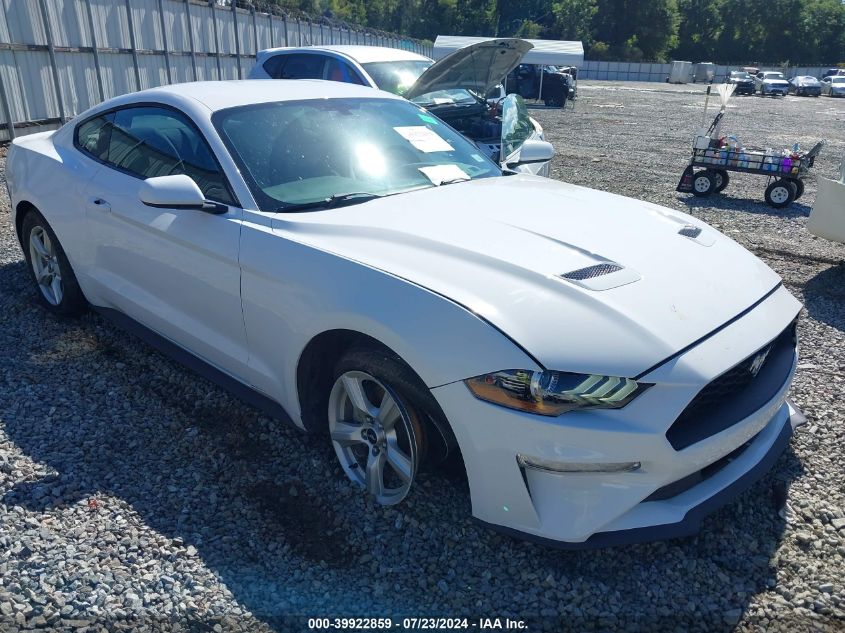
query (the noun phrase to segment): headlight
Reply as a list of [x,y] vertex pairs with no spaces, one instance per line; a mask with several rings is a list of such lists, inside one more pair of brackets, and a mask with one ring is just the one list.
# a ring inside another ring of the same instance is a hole
[[652,385],[638,382],[627,378],[551,371],[539,372],[528,370],[504,370],[464,380],[465,384],[477,398],[506,407],[548,416],[557,416],[572,410],[613,409],[624,407]]

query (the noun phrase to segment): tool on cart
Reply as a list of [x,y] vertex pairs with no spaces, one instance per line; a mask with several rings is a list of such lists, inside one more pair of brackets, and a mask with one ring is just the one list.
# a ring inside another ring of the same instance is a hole
[[820,177],[816,180],[818,185],[815,204],[808,221],[808,230],[814,235],[835,241],[845,243],[845,155],[840,164],[840,177],[838,181]]
[[[792,148],[777,151],[771,148],[745,147],[736,136],[722,136],[721,126],[727,104],[735,87],[732,83],[718,86],[721,107],[709,128],[700,127],[694,139],[691,159],[684,171],[676,190],[702,197],[723,191],[729,182],[728,171],[767,176],[767,186],[764,197],[769,205],[776,208],[786,207],[803,194],[804,187],[803,181],[825,143],[821,141],[808,151],[803,151],[797,143]],[[705,103],[705,121],[710,92],[709,86]]]

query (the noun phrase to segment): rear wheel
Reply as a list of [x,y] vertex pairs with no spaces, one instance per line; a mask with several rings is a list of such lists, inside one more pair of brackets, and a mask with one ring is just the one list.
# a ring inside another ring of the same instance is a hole
[[24,255],[27,262],[31,278],[36,286],[40,303],[51,312],[65,316],[75,316],[85,312],[87,304],[69,262],[59,241],[52,229],[40,213],[31,209],[24,218],[21,233]]
[[350,480],[373,496],[374,500],[383,505],[394,505],[406,498],[410,491],[419,467],[426,454],[427,440],[420,410],[416,404],[419,387],[409,368],[397,358],[377,349],[359,348],[351,350],[339,361],[335,369],[335,379],[329,398],[328,411],[329,433],[336,454],[343,470]]
[[789,179],[790,183],[794,185],[795,189],[795,193],[794,200],[798,200],[803,195],[805,187],[803,181],[797,177],[793,179]]
[[797,190],[796,186],[785,179],[778,179],[771,183],[767,188],[765,192],[765,199],[768,204],[774,208],[783,208],[789,205],[795,198]]
[[713,173],[708,170],[703,170],[693,174],[693,195],[700,197],[704,197],[709,195],[714,191],[715,185],[715,179]]
[[729,176],[727,170],[713,170],[713,174],[715,182],[714,187],[714,192],[719,193],[723,191],[727,186],[729,182]]

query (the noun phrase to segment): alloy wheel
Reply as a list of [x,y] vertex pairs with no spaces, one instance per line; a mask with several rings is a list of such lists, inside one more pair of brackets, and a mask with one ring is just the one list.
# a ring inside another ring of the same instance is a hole
[[382,505],[392,505],[401,502],[409,492],[417,470],[419,426],[413,413],[408,410],[394,392],[372,375],[361,371],[347,371],[337,378],[329,398],[329,430],[332,443],[342,467],[351,480],[370,494]]
[[63,294],[62,276],[57,254],[51,239],[42,226],[34,226],[30,232],[29,241],[30,262],[38,286],[46,300],[52,305],[57,306],[62,302]]

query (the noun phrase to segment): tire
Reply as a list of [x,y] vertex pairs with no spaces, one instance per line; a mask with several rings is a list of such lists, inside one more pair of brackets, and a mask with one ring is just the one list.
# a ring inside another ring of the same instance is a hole
[[725,170],[713,170],[713,174],[715,182],[714,187],[714,193],[720,193],[726,188],[729,183],[730,178],[728,172]]
[[21,241],[26,263],[40,303],[49,311],[55,314],[67,317],[78,316],[86,311],[88,305],[65,253],[55,233],[40,213],[34,209],[27,212],[22,222]]
[[795,198],[797,191],[797,187],[786,179],[777,179],[768,186],[765,192],[765,200],[771,207],[780,209],[785,207],[792,203]]
[[805,188],[804,184],[802,180],[798,178],[790,179],[789,180],[794,186],[796,191],[795,192],[794,200],[798,200],[803,195]]
[[426,408],[433,397],[408,366],[388,350],[375,347],[353,347],[336,363],[328,405],[329,436],[343,471],[352,482],[369,493],[378,504],[394,505],[404,500],[411,491],[414,479],[427,454],[430,426],[424,425]]
[[701,170],[694,174],[692,183],[693,189],[692,193],[698,197],[705,197],[710,195],[714,191],[715,185],[715,179],[712,172],[708,170]]

